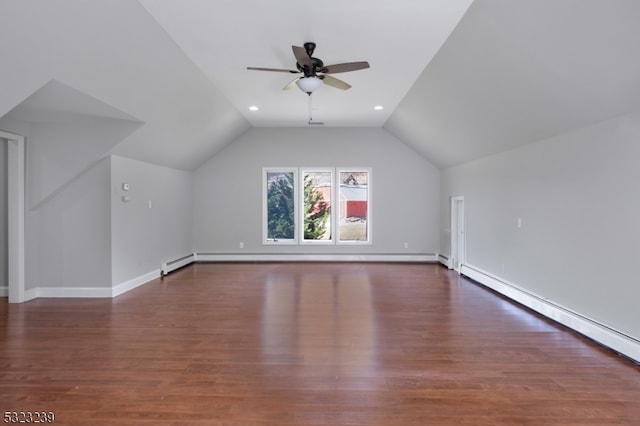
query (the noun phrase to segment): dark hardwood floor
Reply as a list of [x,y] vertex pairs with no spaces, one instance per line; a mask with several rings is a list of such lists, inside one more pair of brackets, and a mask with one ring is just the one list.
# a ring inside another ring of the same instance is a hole
[[343,425],[640,425],[640,368],[632,362],[477,285],[437,265],[409,264],[299,263],[195,264],[113,299],[39,299],[18,305],[8,305],[6,299],[0,300],[0,411],[5,412],[53,412],[56,424]]

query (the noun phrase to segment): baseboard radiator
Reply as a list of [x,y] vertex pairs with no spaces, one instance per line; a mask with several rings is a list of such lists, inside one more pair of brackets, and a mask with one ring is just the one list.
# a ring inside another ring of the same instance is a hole
[[195,253],[191,254],[187,255],[174,260],[169,261],[161,264],[161,276],[165,276],[171,272],[188,265],[192,263],[197,259]]
[[537,312],[542,315],[563,325],[599,343],[640,364],[640,340],[634,337],[606,325],[546,298],[530,292],[518,286],[471,265],[463,264],[460,269],[461,274]]
[[320,253],[316,254],[304,253],[197,253],[195,261],[200,262],[437,262],[438,258],[436,254],[351,254],[347,253],[333,254]]

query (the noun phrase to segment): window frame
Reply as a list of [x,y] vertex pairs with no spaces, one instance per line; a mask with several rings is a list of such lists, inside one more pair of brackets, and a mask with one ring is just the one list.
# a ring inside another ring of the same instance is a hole
[[[263,245],[372,245],[372,169],[368,167],[263,167],[262,172],[262,237]],[[341,185],[340,178],[341,174],[346,172],[359,173],[367,173],[366,196],[366,240],[340,240],[340,189]],[[305,174],[312,173],[327,173],[331,174],[330,226],[331,238],[327,240],[304,239],[304,204],[305,200],[304,193],[304,182]],[[277,239],[268,237],[268,178],[271,173],[293,173],[294,221],[294,239]]]
[[[337,245],[372,245],[372,219],[371,215],[372,209],[371,185],[372,179],[372,169],[369,167],[340,167],[336,169],[336,177],[335,177],[337,189],[336,194],[337,199],[336,208],[338,217],[336,221],[336,236],[335,240]],[[340,235],[339,223],[341,219],[340,216],[341,212],[340,211],[340,187],[342,186],[341,177],[341,173],[350,173],[367,173],[366,196],[366,202],[367,206],[366,211],[366,234],[367,238],[364,240],[341,240]]]
[[[302,245],[308,244],[315,245],[333,245],[335,238],[335,222],[334,218],[335,212],[335,172],[336,168],[318,167],[301,167],[299,171],[299,197],[300,203],[299,214],[300,216],[298,222],[301,226],[299,234],[299,243]],[[330,238],[326,240],[306,239],[304,233],[306,209],[305,202],[305,197],[304,193],[305,189],[305,178],[307,173],[330,173],[330,179],[331,197],[329,201],[330,205],[329,212],[329,218],[330,222],[329,226]]]
[[[262,202],[263,206],[262,211],[262,218],[263,228],[262,232],[263,236],[262,240],[264,245],[298,245],[298,231],[299,227],[298,220],[298,207],[299,203],[298,184],[298,168],[288,167],[264,167],[262,173],[262,190],[263,198]],[[294,222],[294,235],[293,239],[283,239],[269,238],[269,234],[268,223],[269,219],[268,214],[268,177],[270,173],[283,173],[281,174],[293,173],[293,184],[294,210],[293,214]]]

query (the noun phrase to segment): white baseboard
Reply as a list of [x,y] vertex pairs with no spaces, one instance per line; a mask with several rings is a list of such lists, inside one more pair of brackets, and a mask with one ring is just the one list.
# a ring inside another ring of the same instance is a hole
[[[25,302],[41,297],[46,298],[111,298],[120,295],[149,282],[173,270],[191,263],[200,261],[207,262],[231,262],[280,261],[284,262],[307,261],[362,262],[438,262],[438,254],[360,254],[356,255],[350,254],[219,254],[195,253],[171,262],[163,263],[161,269],[154,270],[112,287],[38,287],[25,290]],[[8,287],[0,287],[0,296],[8,296]]]
[[38,288],[34,288],[32,289],[25,289],[24,298],[24,302],[29,301],[38,298]]
[[31,300],[37,298],[100,298],[111,297],[111,287],[39,287],[31,289],[25,291],[25,301]]
[[437,262],[438,258],[436,254],[297,254],[293,253],[289,254],[249,253],[227,254],[197,253],[195,257],[195,261],[214,262],[264,262],[272,261],[277,262],[383,262]]
[[0,286],[0,297],[8,297],[8,286]]
[[544,298],[520,288],[516,285],[495,276],[471,265],[461,265],[461,274],[462,274],[499,293],[571,329],[640,363],[640,342],[634,338],[605,325]]
[[160,277],[160,270],[158,269],[112,287],[36,287],[25,291],[25,301],[32,300],[38,298],[112,298],[138,287]]
[[157,269],[127,281],[117,285],[111,288],[111,293],[109,297],[115,297],[131,290],[147,283],[161,276],[161,270]]
[[443,265],[449,269],[453,269],[453,267],[451,264],[450,258],[447,256],[442,254],[438,254],[438,261]]

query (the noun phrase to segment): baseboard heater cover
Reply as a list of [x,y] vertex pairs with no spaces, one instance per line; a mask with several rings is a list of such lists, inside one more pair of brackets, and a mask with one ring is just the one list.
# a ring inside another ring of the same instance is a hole
[[514,284],[501,279],[476,267],[465,264],[459,269],[461,274],[537,312],[542,315],[567,327],[595,341],[640,364],[640,340],[612,328],[588,317],[557,304],[545,298],[527,291]]
[[183,257],[167,262],[161,264],[161,275],[164,276],[175,270],[183,267],[192,263],[196,260],[196,253],[192,253]]
[[239,253],[235,254],[223,253],[197,253],[194,261],[201,262],[293,262],[299,261],[302,262],[437,262],[439,257],[435,254],[332,254],[327,254],[269,253]]

